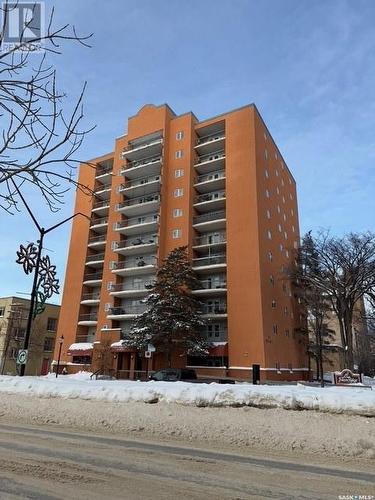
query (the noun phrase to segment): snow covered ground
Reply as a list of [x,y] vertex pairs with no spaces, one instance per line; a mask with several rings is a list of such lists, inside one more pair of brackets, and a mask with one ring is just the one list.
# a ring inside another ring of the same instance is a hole
[[215,383],[205,384],[194,384],[183,382],[149,382],[98,380],[90,380],[88,373],[82,372],[76,375],[66,376],[61,376],[57,379],[52,375],[41,377],[24,377],[0,376],[0,392],[11,394],[25,394],[42,398],[80,399],[107,402],[139,402],[152,403],[161,402],[202,407],[249,406],[260,408],[281,408],[291,410],[313,410],[332,413],[341,413],[375,417],[375,391],[369,388],[329,387],[323,388],[300,385],[289,385],[255,386],[245,383],[241,383],[233,385],[224,385]]

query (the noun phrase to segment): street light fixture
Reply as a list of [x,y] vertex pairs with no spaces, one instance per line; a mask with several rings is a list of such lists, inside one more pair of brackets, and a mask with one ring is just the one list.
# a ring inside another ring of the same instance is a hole
[[62,346],[64,341],[64,337],[63,335],[58,339],[59,345],[59,349],[57,365],[56,370],[56,378],[58,377],[59,369],[61,354]]

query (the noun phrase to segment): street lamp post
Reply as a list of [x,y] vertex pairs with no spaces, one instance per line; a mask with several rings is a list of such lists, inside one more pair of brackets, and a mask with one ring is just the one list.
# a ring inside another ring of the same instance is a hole
[[64,341],[64,337],[63,335],[59,338],[58,343],[59,341],[59,350],[57,363],[56,372],[56,378],[58,377],[60,362],[62,346]]

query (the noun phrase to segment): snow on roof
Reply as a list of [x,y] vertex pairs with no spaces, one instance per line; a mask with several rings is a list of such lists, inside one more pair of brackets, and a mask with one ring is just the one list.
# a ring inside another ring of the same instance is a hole
[[71,351],[76,351],[83,350],[81,351],[92,350],[93,348],[93,343],[87,343],[81,342],[83,343],[74,343],[70,346],[68,350]]
[[215,346],[223,346],[227,345],[227,342],[212,342],[212,345]]
[[115,342],[111,344],[111,348],[119,347],[123,347],[124,345],[123,341],[121,340],[116,342]]

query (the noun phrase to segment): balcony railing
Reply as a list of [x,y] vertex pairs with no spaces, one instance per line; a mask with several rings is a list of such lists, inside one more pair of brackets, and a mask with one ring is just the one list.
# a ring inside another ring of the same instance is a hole
[[212,245],[226,242],[226,234],[224,233],[219,233],[215,234],[211,234],[203,235],[199,237],[195,238],[194,243],[195,246],[208,245]]
[[222,328],[213,330],[204,329],[200,330],[200,333],[204,336],[206,336],[210,338],[215,337],[226,337],[227,335],[227,328]]
[[151,176],[134,179],[135,180],[129,180],[122,184],[121,185],[119,189],[120,192],[126,189],[135,187],[140,186],[160,180],[160,175],[155,175]]
[[223,151],[220,151],[216,152],[200,156],[197,158],[195,163],[198,164],[223,158],[225,158],[225,152]]
[[83,314],[79,315],[79,321],[97,321],[98,317],[98,315],[95,311],[95,313]]
[[227,288],[227,284],[225,279],[217,280],[208,278],[208,279],[200,281],[201,285],[200,289],[225,289]]
[[154,139],[150,141],[146,141],[142,143],[135,143],[133,144],[129,143],[127,147],[123,150],[124,152],[133,151],[138,149],[145,148],[150,146],[159,144],[162,142],[162,138],[157,138],[159,139]]
[[92,281],[101,280],[102,278],[102,272],[99,272],[95,273],[88,273],[84,275],[83,281]]
[[123,228],[136,225],[140,225],[158,221],[160,219],[159,218],[158,214],[150,214],[148,215],[140,216],[126,219],[126,220],[121,221],[117,222],[116,227],[117,228]]
[[106,240],[106,235],[100,235],[96,236],[91,236],[88,241],[89,245],[91,243],[105,242]]
[[193,217],[193,224],[197,224],[211,221],[225,219],[226,215],[224,210],[222,210],[223,211],[210,212]]
[[104,253],[98,253],[96,254],[92,254],[87,256],[86,258],[86,262],[92,262],[104,260]]
[[[161,161],[161,157],[159,156],[155,156],[151,157],[145,158],[141,160],[135,160],[127,163],[124,167],[123,171],[131,168],[135,168],[141,166],[153,163],[156,163]],[[124,172],[125,174],[126,176],[126,172]]]
[[102,207],[109,206],[109,200],[98,200],[93,203],[93,209]]
[[221,171],[211,173],[200,175],[195,178],[195,182],[196,184],[219,179],[225,178],[225,170],[221,170]]
[[146,290],[146,286],[152,286],[152,283],[151,283],[147,281],[143,282],[139,282],[130,284],[122,284],[124,283],[116,284],[112,285],[111,291],[125,291],[142,290]]
[[149,256],[145,257],[138,257],[134,259],[128,259],[124,261],[117,262],[116,265],[115,269],[125,269],[137,267],[143,267],[149,265],[155,265],[156,263],[156,257],[154,256]]
[[109,315],[114,315],[141,314],[145,311],[147,306],[145,305],[139,305],[137,306],[132,306],[116,307],[110,308],[109,313]]
[[117,248],[123,248],[134,247],[140,245],[149,245],[153,244],[157,245],[158,243],[158,238],[155,234],[151,233],[147,233],[149,234],[138,234],[127,239],[123,241],[119,241],[118,244]]
[[208,257],[205,257],[193,259],[193,267],[199,267],[211,265],[220,264],[226,263],[226,255],[224,254],[215,254],[217,255],[212,255]]
[[160,194],[158,193],[153,193],[148,195],[132,199],[127,200],[117,205],[117,209],[120,209],[127,206],[132,206],[140,204],[142,204],[154,201],[159,201],[160,199]]
[[112,166],[110,167],[98,167],[96,171],[96,177],[107,174],[112,172]]
[[213,134],[206,136],[198,138],[196,144],[199,145],[203,144],[217,140],[223,139],[225,138],[225,134],[224,131],[216,134]]
[[227,307],[226,303],[222,303],[218,304],[204,304],[201,308],[203,314],[226,314],[227,312]]
[[207,193],[196,196],[194,202],[197,203],[202,203],[225,198],[226,194],[225,195],[225,191],[214,191],[216,192]]
[[108,218],[106,217],[100,218],[94,217],[96,218],[92,218],[90,224],[91,228],[93,226],[105,224],[109,223],[108,222]]
[[111,189],[111,183],[97,183],[94,188],[94,193],[102,191],[109,189]]
[[86,293],[84,294],[83,294],[81,299],[82,301],[87,300],[99,300],[100,298],[100,294],[98,293]]

